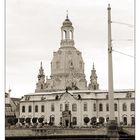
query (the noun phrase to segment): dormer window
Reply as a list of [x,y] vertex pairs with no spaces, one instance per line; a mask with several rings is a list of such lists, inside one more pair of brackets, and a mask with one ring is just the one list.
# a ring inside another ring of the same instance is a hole
[[43,96],[42,95],[41,100],[45,100],[46,98],[47,97]]
[[129,91],[126,95],[126,98],[131,98],[132,96],[132,95]]
[[25,101],[26,101],[30,100],[30,96],[25,96]]

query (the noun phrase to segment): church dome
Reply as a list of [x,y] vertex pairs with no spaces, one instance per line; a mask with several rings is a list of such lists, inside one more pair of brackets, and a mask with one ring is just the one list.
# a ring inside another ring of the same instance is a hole
[[79,89],[86,89],[87,85],[84,72],[84,64],[81,52],[75,48],[74,43],[73,35],[74,31],[74,29],[72,26],[72,22],[69,20],[68,15],[67,15],[62,27],[61,28],[61,42],[60,44],[61,46],[58,51],[54,52],[52,61],[51,62],[51,77],[53,80],[54,85],[53,86],[58,89],[65,89],[66,87],[70,87],[74,86],[78,88]]
[[65,48],[61,48],[56,52],[54,52],[54,54],[52,62],[52,75],[56,75],[63,74],[61,75],[65,74],[63,75],[69,74],[72,70],[75,73],[79,74],[83,74],[84,76],[84,63],[82,57],[81,52],[79,51],[74,47],[67,47]]
[[79,51],[74,47],[60,47],[58,51],[53,53],[55,54],[54,55],[51,64],[51,75],[52,79],[54,79],[55,84],[58,89],[64,89],[69,86],[76,85],[77,88],[78,86],[78,89],[86,89],[86,85],[87,83],[85,78],[84,69],[84,64],[81,52]]

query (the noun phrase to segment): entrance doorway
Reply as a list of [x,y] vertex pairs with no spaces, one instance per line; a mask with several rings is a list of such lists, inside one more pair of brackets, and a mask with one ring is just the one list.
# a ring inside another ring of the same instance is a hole
[[65,120],[65,126],[68,127],[69,125],[69,120]]
[[123,120],[124,125],[127,125],[127,117],[124,117]]
[[71,111],[63,111],[62,114],[62,126],[66,127],[70,127],[71,125]]

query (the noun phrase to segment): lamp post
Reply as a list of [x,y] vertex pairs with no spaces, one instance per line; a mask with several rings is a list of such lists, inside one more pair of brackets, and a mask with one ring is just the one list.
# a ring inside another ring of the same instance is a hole
[[110,138],[112,140],[117,140],[118,138],[118,130],[117,123],[115,119],[114,103],[114,99],[113,84],[113,71],[112,56],[112,46],[111,31],[111,8],[109,3],[107,10],[108,10],[108,89],[109,109],[110,113],[109,111],[110,115],[109,113],[109,120],[107,130],[107,134]]

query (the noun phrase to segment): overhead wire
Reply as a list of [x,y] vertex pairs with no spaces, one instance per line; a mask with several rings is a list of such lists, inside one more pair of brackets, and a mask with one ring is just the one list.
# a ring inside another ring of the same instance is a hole
[[[115,23],[125,25],[131,28],[134,28],[134,25],[122,22],[112,21],[111,22],[111,23]],[[135,58],[135,56],[130,55],[123,52],[112,49],[112,51],[113,51],[120,54],[133,58]],[[133,39],[117,39],[119,40],[114,39],[110,41],[133,41]]]
[[114,39],[111,41],[135,41],[132,39]]
[[111,21],[111,23],[115,23],[125,25],[131,28],[134,28],[134,25],[122,22],[115,21]]
[[135,58],[135,56],[130,55],[116,50],[112,49],[112,51],[116,52],[123,55],[133,58]]

